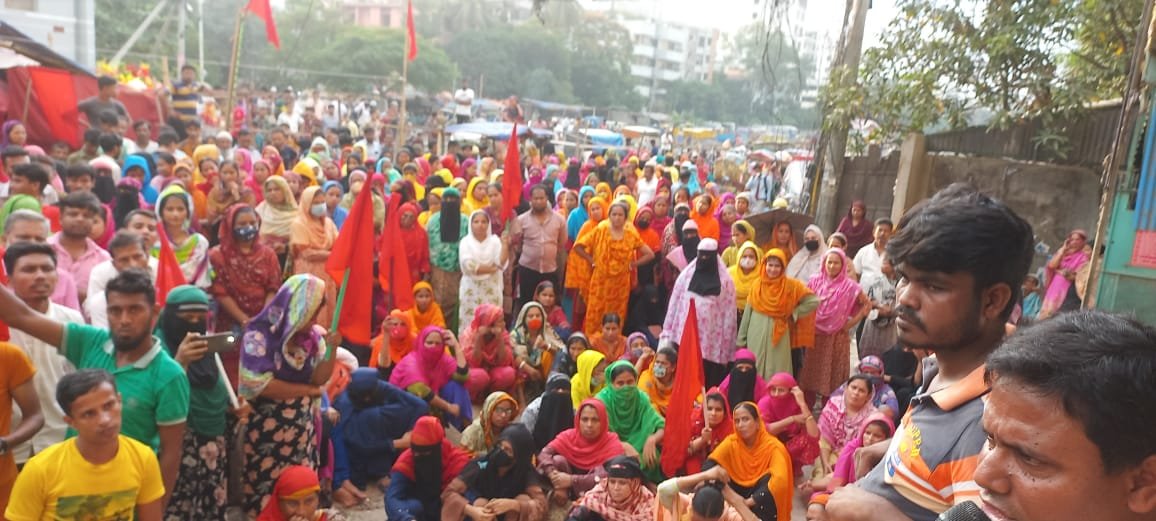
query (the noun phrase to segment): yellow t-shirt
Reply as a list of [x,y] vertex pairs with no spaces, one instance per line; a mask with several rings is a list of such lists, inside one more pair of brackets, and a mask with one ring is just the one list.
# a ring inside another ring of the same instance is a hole
[[161,498],[165,492],[157,458],[150,448],[121,434],[119,438],[120,447],[114,459],[104,464],[95,465],[85,460],[76,447],[76,438],[53,445],[30,459],[18,477],[5,515],[9,521],[42,521],[84,519],[97,521],[134,519],[136,506],[150,503]]

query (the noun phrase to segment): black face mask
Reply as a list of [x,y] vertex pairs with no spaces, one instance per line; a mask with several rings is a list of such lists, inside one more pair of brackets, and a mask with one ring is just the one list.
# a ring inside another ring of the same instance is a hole
[[817,251],[819,247],[819,240],[809,240],[804,242],[806,249],[812,252]]
[[163,330],[165,338],[166,344],[175,352],[187,335],[191,333],[201,335],[205,334],[207,330],[207,326],[205,321],[198,321],[192,322],[177,318],[166,324]]
[[483,334],[483,338],[487,343],[493,341],[496,336],[496,334],[492,332],[487,332]]
[[650,225],[650,221],[639,221],[636,226],[640,229],[648,229]]
[[514,461],[512,457],[511,457],[499,447],[495,447],[487,457],[487,461],[491,464],[499,468],[504,468],[510,466]]

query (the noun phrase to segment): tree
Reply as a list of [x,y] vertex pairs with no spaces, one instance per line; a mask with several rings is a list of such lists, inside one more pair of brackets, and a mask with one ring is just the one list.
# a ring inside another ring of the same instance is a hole
[[[1085,102],[1122,95],[1128,63],[1128,50],[1134,41],[1143,0],[1090,0],[1083,2],[1044,0],[993,1],[977,5],[948,0],[899,0],[900,15],[888,26],[879,45],[864,53],[861,84],[853,89],[825,89],[822,98],[828,116],[839,113],[874,119],[881,126],[883,135],[895,139],[910,131],[923,131],[931,126],[967,127],[979,111],[991,113],[990,126],[1002,129],[1029,119],[1038,119],[1044,127],[1040,144],[1061,151],[1065,144],[1050,128],[1080,112]],[[828,85],[838,85],[835,74]]]

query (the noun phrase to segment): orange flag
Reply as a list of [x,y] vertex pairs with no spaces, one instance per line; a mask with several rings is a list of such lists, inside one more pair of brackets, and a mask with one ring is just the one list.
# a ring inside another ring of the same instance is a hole
[[172,289],[187,283],[180,265],[162,224],[157,227],[160,244],[156,283],[156,292],[157,304],[163,306],[166,301],[168,294]]
[[[689,308],[678,349],[678,357],[675,382],[672,389],[667,409],[667,418],[690,419],[697,398],[702,393],[705,380],[699,340],[695,302],[691,299]],[[667,422],[663,442],[666,447],[687,447],[693,435],[689,421]],[[677,475],[686,462],[687,454],[685,450],[664,450],[661,459],[661,466],[664,474],[670,476]]]
[[406,248],[410,247],[401,239],[400,215],[401,193],[393,193],[390,197],[386,215],[385,228],[380,240],[379,263],[378,275],[380,284],[384,292],[391,296],[393,307],[400,310],[407,310],[413,307],[412,284]]
[[266,29],[266,35],[268,40],[275,48],[280,49],[280,41],[269,0],[250,0],[245,9],[264,21]]
[[418,55],[418,51],[416,35],[416,30],[414,20],[412,0],[407,3],[407,53],[406,60],[410,62],[414,61]]
[[502,178],[503,196],[501,214],[501,219],[504,224],[514,213],[516,208],[520,205],[523,189],[523,183],[517,136],[517,123],[514,123],[512,132],[507,145]]
[[372,315],[374,232],[372,191],[366,185],[355,200],[327,261],[326,272],[341,285],[333,319],[338,331],[343,338],[355,344],[368,345],[371,339]]

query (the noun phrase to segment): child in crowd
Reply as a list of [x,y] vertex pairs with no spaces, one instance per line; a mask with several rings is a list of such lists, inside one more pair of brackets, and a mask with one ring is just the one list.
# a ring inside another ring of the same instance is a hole
[[420,281],[413,286],[414,306],[404,312],[409,315],[416,330],[420,331],[430,326],[446,327],[445,320],[439,304],[435,301],[432,285],[425,281]]

